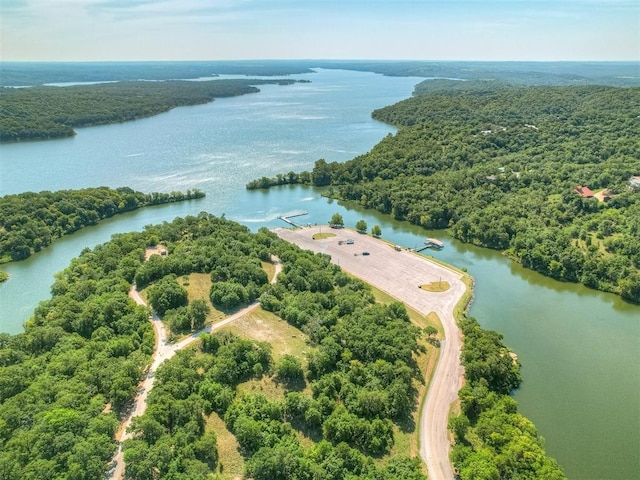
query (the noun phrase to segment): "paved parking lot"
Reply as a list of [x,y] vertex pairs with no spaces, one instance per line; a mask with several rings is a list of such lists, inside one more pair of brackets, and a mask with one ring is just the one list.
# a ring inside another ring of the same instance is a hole
[[[286,240],[296,244],[302,248],[330,255],[333,261],[346,271],[372,284],[405,303],[424,315],[432,311],[440,314],[445,311],[451,311],[463,293],[465,288],[459,273],[433,262],[422,256],[406,250],[396,251],[393,246],[367,235],[363,235],[348,229],[332,229],[325,227],[311,227],[294,230],[286,229],[276,229],[276,234]],[[445,280],[452,287],[445,292],[435,293],[420,289],[418,285]],[[335,236],[320,240],[313,240],[313,235],[320,232],[336,234]],[[347,239],[354,239],[354,244],[346,244]],[[361,254],[368,251],[368,256]]]
[[[449,458],[450,444],[448,433],[448,418],[451,403],[457,399],[457,393],[462,385],[464,371],[460,363],[462,339],[453,314],[454,308],[466,290],[460,273],[433,262],[425,257],[403,249],[399,251],[385,242],[347,229],[331,229],[327,226],[314,226],[295,230],[275,229],[278,236],[305,249],[330,255],[332,262],[337,264],[344,270],[379,288],[424,315],[433,311],[439,316],[443,327],[445,339],[441,344],[439,359],[420,413],[420,455],[426,463],[430,480],[449,480],[455,477]],[[428,292],[418,287],[422,284],[446,280],[451,286],[446,292]],[[314,241],[313,235],[320,232],[336,234],[329,238]],[[347,239],[354,239],[353,244],[348,244]]]

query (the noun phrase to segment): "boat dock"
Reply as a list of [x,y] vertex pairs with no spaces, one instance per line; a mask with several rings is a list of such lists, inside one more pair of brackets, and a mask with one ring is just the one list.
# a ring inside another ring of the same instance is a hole
[[285,216],[278,216],[277,218],[287,223],[292,226],[299,228],[303,227],[302,226],[302,225],[295,223],[289,219],[301,216],[308,215],[308,212],[304,211],[302,211],[300,212]]
[[424,243],[425,245],[424,249],[425,248],[433,247],[438,249],[442,249],[444,247],[444,243],[441,241],[437,239],[433,238],[427,238]]

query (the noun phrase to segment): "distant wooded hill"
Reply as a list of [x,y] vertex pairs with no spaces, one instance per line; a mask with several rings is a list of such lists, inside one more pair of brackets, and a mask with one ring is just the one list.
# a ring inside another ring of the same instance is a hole
[[283,76],[295,74],[313,73],[307,65],[297,61],[210,61],[196,62],[186,61],[174,62],[153,61],[149,62],[0,62],[0,86],[33,86],[58,83],[83,82],[113,82],[147,80],[154,81],[198,79],[228,75],[264,76]]
[[410,76],[428,78],[454,78],[466,80],[489,79],[516,85],[584,85],[593,84],[617,86],[640,86],[640,62],[514,62],[406,61],[346,60],[287,60],[249,61],[236,61],[162,62],[100,62],[58,63],[0,62],[0,86],[31,86],[55,83],[152,80],[198,79],[226,74],[254,76],[279,76],[312,73],[314,68],[338,69],[377,73],[389,76]]

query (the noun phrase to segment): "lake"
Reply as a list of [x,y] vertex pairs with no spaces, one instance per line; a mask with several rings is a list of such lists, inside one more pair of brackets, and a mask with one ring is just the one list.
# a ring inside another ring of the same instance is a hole
[[276,217],[305,210],[309,214],[298,219],[305,223],[326,223],[335,211],[342,214],[348,226],[363,218],[370,227],[379,223],[385,239],[409,247],[419,246],[427,235],[442,239],[446,245],[442,251],[428,253],[454,265],[467,268],[477,281],[471,312],[483,326],[503,333],[506,344],[517,352],[523,365],[524,385],[514,394],[522,413],[532,419],[546,440],[547,451],[561,463],[570,479],[616,479],[637,478],[640,459],[640,307],[623,302],[619,297],[556,281],[523,269],[496,252],[462,244],[439,232],[430,232],[353,205],[324,200],[317,189],[287,186],[266,191],[245,191],[245,183],[258,177],[311,169],[316,159],[344,161],[365,152],[395,129],[371,119],[371,111],[408,97],[419,79],[384,76],[339,70],[320,70],[315,74],[293,76],[313,82],[285,86],[261,85],[261,93],[219,100],[205,105],[179,108],[154,117],[116,125],[79,129],[77,137],[53,141],[0,145],[0,195],[30,191],[67,189],[106,185],[111,187],[128,186],[145,192],[202,189],[207,195],[205,199],[148,208],[118,216],[65,238],[25,261],[2,266],[12,277],[0,287],[0,331],[18,333],[39,301],[47,298],[54,274],[64,268],[82,249],[107,241],[113,233],[142,229],[146,225],[205,211],[241,222],[251,228],[286,226]]

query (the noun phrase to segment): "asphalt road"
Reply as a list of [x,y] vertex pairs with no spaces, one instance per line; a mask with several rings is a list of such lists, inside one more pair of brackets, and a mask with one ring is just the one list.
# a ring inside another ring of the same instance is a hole
[[[430,480],[453,480],[454,474],[449,457],[451,446],[447,429],[450,406],[457,398],[458,391],[462,385],[464,371],[460,363],[462,339],[453,314],[454,308],[466,290],[461,274],[429,260],[423,256],[403,249],[399,251],[381,240],[346,229],[331,229],[327,226],[315,226],[296,230],[275,229],[278,236],[305,249],[330,255],[332,261],[344,270],[384,291],[424,315],[434,311],[442,322],[445,338],[441,344],[439,360],[420,414],[420,454],[427,466]],[[451,287],[445,292],[428,292],[418,287],[423,284],[445,280]],[[332,233],[336,236],[320,240],[313,240],[313,235],[320,232]],[[347,239],[354,240],[353,244],[346,244]]]

